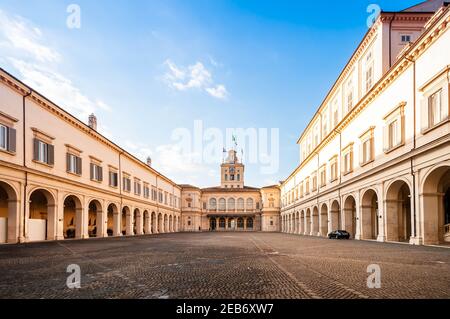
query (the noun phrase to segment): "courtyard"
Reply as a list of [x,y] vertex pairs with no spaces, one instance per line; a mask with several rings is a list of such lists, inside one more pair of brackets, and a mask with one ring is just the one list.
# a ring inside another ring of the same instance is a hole
[[[144,299],[201,298],[289,299],[318,298],[450,298],[450,250],[446,248],[404,245],[366,241],[341,241],[276,233],[176,233],[170,234],[102,239],[83,240],[0,246],[0,298],[140,298]],[[371,289],[367,288],[367,267],[374,264],[381,267],[381,289]],[[81,288],[69,289],[66,284],[68,275],[67,267],[73,264],[79,265],[81,270]]]

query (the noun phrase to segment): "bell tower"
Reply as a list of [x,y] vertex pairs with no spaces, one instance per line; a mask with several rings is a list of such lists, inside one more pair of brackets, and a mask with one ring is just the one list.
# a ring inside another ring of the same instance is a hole
[[228,150],[228,156],[224,162],[221,166],[221,188],[235,188],[240,189],[244,188],[244,165],[239,160],[237,156],[237,152],[234,150]]

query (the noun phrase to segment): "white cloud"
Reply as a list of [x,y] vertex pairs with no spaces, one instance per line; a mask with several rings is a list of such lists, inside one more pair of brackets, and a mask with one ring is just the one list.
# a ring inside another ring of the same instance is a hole
[[228,95],[228,93],[224,85],[218,85],[218,86],[214,88],[207,88],[206,91],[212,96],[219,99],[226,99]]
[[0,55],[7,57],[3,60],[9,64],[20,73],[19,78],[25,83],[74,115],[82,119],[87,121],[88,115],[96,112],[100,110],[107,111],[111,109],[106,103],[98,99],[92,99],[82,93],[80,89],[68,78],[58,71],[58,65],[62,60],[62,55],[55,49],[45,43],[43,32],[39,28],[29,21],[19,16],[11,16],[0,10]]
[[167,66],[168,70],[164,76],[165,81],[169,84],[169,86],[180,91],[185,91],[191,89],[198,89],[203,90],[213,97],[220,99],[226,99],[228,92],[223,84],[215,85],[210,71],[200,62],[198,62],[185,68],[177,66],[174,62],[169,59],[163,64]]

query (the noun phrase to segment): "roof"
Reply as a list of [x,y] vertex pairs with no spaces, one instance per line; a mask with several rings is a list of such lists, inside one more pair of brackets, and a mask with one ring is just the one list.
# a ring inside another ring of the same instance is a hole
[[427,0],[403,10],[403,11],[400,12],[435,12],[439,10],[442,6],[446,6],[450,3],[449,1],[441,0]]
[[260,188],[256,188],[252,187],[244,186],[244,188],[223,188],[219,186],[215,187],[205,188],[201,190],[204,192],[251,192],[260,191]]

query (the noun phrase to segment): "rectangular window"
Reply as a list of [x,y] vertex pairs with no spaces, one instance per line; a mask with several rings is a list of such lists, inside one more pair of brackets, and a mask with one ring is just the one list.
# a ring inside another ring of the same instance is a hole
[[330,166],[331,176],[331,181],[333,181],[337,180],[338,177],[337,170],[338,172],[337,167],[337,161],[333,161],[335,162],[332,162]]
[[148,186],[144,186],[144,198],[148,199],[150,196],[150,191]]
[[138,196],[142,195],[141,194],[141,185],[139,181],[134,181],[134,194]]
[[67,158],[66,156],[67,162],[67,172],[74,174],[81,175],[82,173],[82,162],[81,158],[73,154],[69,153],[67,153]]
[[90,165],[90,176],[91,180],[95,181],[99,181],[99,182],[103,180],[103,171],[102,167],[96,164],[92,163]]
[[49,165],[54,165],[54,146],[50,144],[48,144],[38,139],[34,139],[34,160],[39,162],[48,164]]
[[323,168],[320,173],[320,186],[323,187],[326,185],[326,168]]
[[411,36],[409,35],[401,35],[401,42],[403,43],[407,43],[411,42]]
[[123,191],[127,192],[131,192],[131,179],[127,177],[123,177]]
[[362,145],[363,150],[362,155],[362,163],[364,164],[369,162],[372,161],[373,157],[372,156],[372,139],[367,139],[369,140],[364,141]]
[[347,174],[351,172],[352,172],[353,166],[352,155],[352,151],[350,151],[344,155],[344,173]]
[[114,187],[118,187],[118,173],[116,172],[110,171],[109,174],[109,186]]
[[317,189],[317,176],[314,172],[314,174],[312,178],[312,191],[316,191]]
[[373,84],[373,66],[371,65],[367,68],[366,73],[366,92],[367,92],[372,88]]
[[8,142],[8,129],[6,126],[2,125],[0,125],[0,149],[7,150]]
[[333,126],[336,127],[338,125],[339,121],[339,117],[338,102],[339,101],[335,100],[333,108]]
[[398,133],[398,121],[396,120],[390,123],[388,127],[389,141],[388,148],[391,149],[398,145],[399,138]]
[[431,95],[428,99],[429,121],[429,127],[432,127],[438,124],[443,121],[448,117],[448,114],[447,109],[446,111],[442,102],[442,89]]

